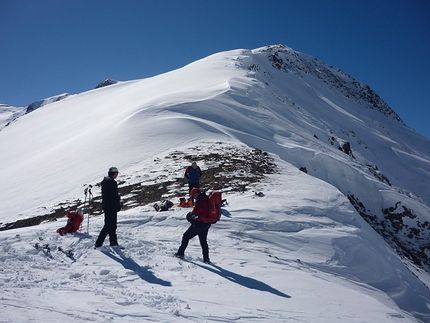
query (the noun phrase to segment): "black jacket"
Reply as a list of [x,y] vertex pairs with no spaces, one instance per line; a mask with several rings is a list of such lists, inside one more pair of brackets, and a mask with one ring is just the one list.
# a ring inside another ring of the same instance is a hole
[[102,207],[104,211],[120,211],[121,208],[120,197],[118,193],[118,188],[117,183],[113,178],[109,177],[105,177],[101,183],[102,199]]

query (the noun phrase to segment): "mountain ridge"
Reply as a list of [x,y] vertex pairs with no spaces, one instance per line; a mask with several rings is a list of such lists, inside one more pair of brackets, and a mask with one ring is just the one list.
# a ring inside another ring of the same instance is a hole
[[[195,310],[211,304],[217,314],[221,308],[224,322],[249,315],[249,304],[241,306],[239,301],[251,292],[262,296],[253,315],[263,307],[261,318],[281,321],[293,317],[308,322],[326,322],[332,313],[321,315],[330,303],[337,317],[377,317],[385,321],[400,320],[428,322],[429,286],[429,218],[430,142],[407,127],[363,86],[313,58],[307,58],[285,46],[276,45],[254,50],[240,49],[215,54],[173,71],[145,79],[120,82],[81,93],[39,108],[19,118],[0,131],[0,151],[5,152],[0,167],[8,175],[0,178],[0,220],[2,228],[13,222],[47,216],[38,227],[1,231],[6,291],[10,306],[5,307],[11,318],[21,295],[31,290],[67,293],[73,298],[77,289],[99,308],[105,308],[105,303],[94,297],[94,289],[100,289],[112,301],[112,313],[139,313],[158,298],[162,304],[156,319],[172,322],[191,317],[202,318]],[[183,175],[184,167],[196,159],[203,170],[202,189],[221,189],[230,204],[223,211],[223,218],[211,232],[218,235],[210,242],[217,265],[203,274],[197,263],[183,264],[167,254],[175,248],[185,223],[184,210],[174,207],[171,212],[157,213],[152,206],[154,201],[188,195]],[[102,226],[99,183],[111,165],[120,168],[119,187],[126,206],[120,215],[119,236],[128,247],[127,256],[120,259],[110,253],[100,254],[92,249],[94,237],[87,232],[61,237],[52,229],[62,225],[49,221],[64,217],[65,210],[84,206],[84,189],[93,186],[94,204],[86,210],[86,219],[93,233]],[[77,262],[44,261],[27,241],[35,240],[75,247]],[[211,285],[238,294],[232,307],[225,306],[224,294],[204,295],[202,306],[184,294],[195,294],[208,277]],[[364,307],[361,314],[356,314],[357,299],[347,299],[351,292],[377,311],[371,316]],[[70,277],[63,285],[60,277],[52,282],[44,275],[54,273],[52,267]],[[30,285],[16,268],[24,268],[24,277],[37,277],[37,283]],[[127,291],[118,305],[118,286]],[[117,264],[110,274],[104,255],[110,256],[109,266]],[[295,315],[285,303],[287,298],[294,305]],[[288,65],[287,54],[295,57],[295,63]],[[324,82],[319,76],[334,74]],[[181,288],[166,289],[168,283]],[[94,280],[103,284],[94,288]],[[87,317],[95,317],[92,308]],[[186,304],[185,309],[175,303]]]
[[279,44],[268,46],[253,50],[254,53],[271,53],[268,57],[271,62],[273,67],[287,73],[289,72],[294,74],[298,77],[302,77],[304,73],[315,76],[329,86],[333,91],[337,91],[346,97],[370,108],[378,110],[383,114],[388,116],[402,124],[405,125],[399,116],[367,85],[353,78],[349,75],[345,73],[340,69],[329,66],[315,58],[309,55],[298,52],[289,47]]
[[[37,146],[29,145],[16,152],[16,156],[35,156],[40,159],[35,170],[27,160],[7,158],[0,165],[17,175],[24,169],[31,170],[25,180],[45,182],[38,171],[50,177],[57,177],[56,190],[50,190],[51,194],[33,194],[24,207],[5,203],[10,220],[28,217],[32,214],[46,214],[47,205],[58,205],[66,199],[76,199],[81,193],[78,188],[101,177],[100,164],[107,168],[112,161],[127,172],[151,160],[151,156],[174,146],[187,147],[199,136],[208,136],[215,142],[238,142],[276,155],[299,169],[306,169],[307,174],[334,186],[346,196],[362,216],[380,233],[397,239],[394,246],[409,245],[402,255],[408,257],[418,265],[429,270],[428,215],[430,196],[425,192],[428,186],[430,158],[424,147],[430,147],[430,142],[407,128],[399,117],[368,87],[337,69],[329,67],[311,56],[299,53],[284,45],[274,45],[252,50],[241,49],[215,54],[173,71],[151,78],[117,83],[73,96],[55,105],[48,104],[0,132],[3,151],[13,151],[11,142],[18,133],[31,132]],[[154,148],[150,143],[151,137],[175,131],[175,127],[189,127],[189,134],[169,137],[171,141]],[[0,192],[4,201],[23,190],[21,178],[14,186]],[[85,165],[85,172],[60,157],[70,151],[78,165]],[[56,126],[52,126],[52,115],[60,115]],[[96,155],[90,151],[98,146],[104,149]],[[76,174],[76,178],[70,183],[70,170]],[[39,127],[45,128],[46,133],[37,132]],[[143,150],[148,157],[141,157]]]

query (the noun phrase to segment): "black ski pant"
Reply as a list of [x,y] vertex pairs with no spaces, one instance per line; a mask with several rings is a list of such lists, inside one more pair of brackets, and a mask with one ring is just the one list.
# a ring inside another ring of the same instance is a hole
[[103,227],[96,241],[95,246],[98,247],[102,246],[107,235],[109,235],[110,245],[113,246],[119,245],[118,244],[116,231],[117,227],[117,211],[109,211],[105,210],[105,222]]
[[181,246],[179,248],[177,254],[183,256],[188,244],[191,239],[198,235],[200,243],[202,249],[203,259],[205,260],[209,260],[209,249],[208,245],[207,240],[208,231],[211,225],[210,223],[206,223],[194,221],[185,233],[183,234]]
[[192,188],[197,187],[195,188],[200,188],[200,184],[199,182],[193,183],[189,182],[188,184],[189,188],[189,193],[191,192]]

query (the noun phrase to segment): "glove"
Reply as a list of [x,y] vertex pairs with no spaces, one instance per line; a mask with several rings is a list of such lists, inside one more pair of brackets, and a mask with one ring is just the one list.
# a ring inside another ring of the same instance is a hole
[[195,214],[191,212],[189,212],[188,214],[187,212],[186,218],[188,222],[193,223],[194,221],[198,216]]

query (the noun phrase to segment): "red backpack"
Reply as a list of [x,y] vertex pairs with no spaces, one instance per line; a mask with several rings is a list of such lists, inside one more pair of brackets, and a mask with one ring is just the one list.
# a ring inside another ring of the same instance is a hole
[[209,219],[208,223],[216,223],[220,218],[222,213],[221,209],[222,201],[222,196],[221,192],[215,191],[210,194],[208,198],[209,200],[209,214],[208,219]]

